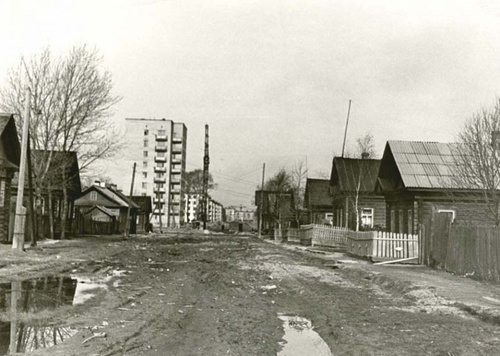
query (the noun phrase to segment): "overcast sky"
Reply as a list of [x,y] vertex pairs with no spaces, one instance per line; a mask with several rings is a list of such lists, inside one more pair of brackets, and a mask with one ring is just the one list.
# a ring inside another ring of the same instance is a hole
[[352,103],[347,145],[353,145],[356,138],[367,132],[374,134],[377,154],[381,155],[387,140],[453,141],[464,122],[475,111],[492,105],[500,91],[500,5],[493,1],[252,0],[211,0],[21,1],[0,0],[0,42],[2,46],[0,58],[0,86],[8,69],[17,63],[22,55],[28,56],[49,45],[56,53],[66,53],[71,46],[85,44],[96,47],[104,57],[103,66],[113,74],[116,94],[124,97],[114,110],[113,120],[123,126],[125,117],[164,118],[185,123],[188,129],[187,170],[202,168],[204,125],[210,125],[210,169],[219,188],[211,194],[225,205],[233,204],[250,206],[255,188],[261,182],[262,164],[266,162],[266,177],[272,176],[281,166],[291,168],[296,162],[307,161],[310,178],[330,171],[333,155],[340,155],[349,99]]

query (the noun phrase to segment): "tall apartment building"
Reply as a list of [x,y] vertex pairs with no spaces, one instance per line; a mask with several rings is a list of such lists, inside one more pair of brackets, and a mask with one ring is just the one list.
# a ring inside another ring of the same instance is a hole
[[174,227],[185,224],[185,214],[184,185],[183,178],[185,174],[186,161],[187,127],[182,123],[178,123],[165,119],[126,118],[126,144],[124,150],[124,159],[132,168],[133,162],[137,163],[134,194],[152,197],[153,205],[153,212],[151,222],[155,227],[164,226]]

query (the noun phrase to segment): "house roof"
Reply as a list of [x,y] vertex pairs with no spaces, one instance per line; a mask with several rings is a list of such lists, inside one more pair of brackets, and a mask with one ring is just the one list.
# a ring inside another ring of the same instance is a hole
[[380,171],[379,180],[382,189],[388,189],[390,184],[387,178],[387,171],[390,165],[395,164],[404,187],[409,188],[430,189],[443,188],[455,188],[459,189],[456,182],[453,178],[453,173],[457,155],[459,151],[458,144],[454,143],[423,142],[403,141],[388,141],[385,148]]
[[85,214],[89,214],[90,213],[94,210],[99,210],[103,212],[105,214],[109,216],[119,216],[119,213],[116,211],[114,211],[103,206],[96,205],[94,206],[85,212]]
[[3,144],[6,149],[6,155],[9,163],[7,164],[8,168],[18,168],[20,161],[21,149],[13,114],[8,114],[0,113],[0,136]]
[[[112,203],[107,207],[112,207],[127,208],[129,199],[122,193],[109,187],[106,187],[94,185],[85,190],[80,198],[75,201],[75,205],[80,206],[89,206],[88,202],[82,200],[82,197],[95,190],[100,194]],[[139,205],[132,201],[131,208],[139,208]]]
[[[49,159],[49,155],[51,156],[51,160],[49,168],[49,173],[52,172],[50,176],[52,183],[52,191],[58,191],[62,190],[62,186],[61,167],[65,167],[66,171],[68,184],[67,187],[70,198],[75,199],[81,194],[81,184],[77,154],[75,151],[68,151],[66,152],[60,151],[32,150],[32,158],[33,175],[36,175],[36,165],[45,162]],[[17,187],[19,178],[17,173],[12,183],[13,187]],[[28,174],[28,170],[26,170],[26,178]]]
[[364,192],[369,193],[374,192],[381,160],[375,159],[356,159],[350,158],[336,157],[333,159],[332,172],[330,182],[331,186],[337,186],[340,190],[348,192],[353,192],[358,190],[358,183],[359,185],[359,192]]
[[319,206],[332,206],[332,201],[329,192],[330,184],[330,180],[326,179],[320,179],[308,178],[306,182],[306,189],[304,198],[308,205]]

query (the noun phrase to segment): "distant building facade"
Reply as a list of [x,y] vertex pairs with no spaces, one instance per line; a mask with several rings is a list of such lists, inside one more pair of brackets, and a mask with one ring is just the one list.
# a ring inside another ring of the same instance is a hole
[[184,124],[165,119],[126,118],[126,143],[123,153],[124,168],[131,172],[121,177],[120,185],[125,187],[130,186],[133,163],[137,163],[134,188],[134,195],[151,196],[153,206],[151,222],[155,227],[163,226],[176,227],[186,223],[186,210],[184,179],[186,163],[187,129]]
[[[192,222],[199,219],[199,217],[201,206],[202,194],[185,194],[186,207],[185,212],[185,222]],[[224,213],[224,208],[222,204],[214,200],[208,195],[207,216],[207,222],[216,222],[223,221]]]
[[227,222],[236,221],[242,221],[253,222],[255,218],[255,209],[251,209],[246,207],[241,206],[239,207],[231,206],[225,209],[226,213],[226,220]]

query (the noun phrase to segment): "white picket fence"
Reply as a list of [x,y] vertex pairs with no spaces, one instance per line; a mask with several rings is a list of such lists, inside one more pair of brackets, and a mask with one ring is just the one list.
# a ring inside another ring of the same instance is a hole
[[357,256],[368,257],[373,257],[390,260],[393,259],[414,258],[418,257],[419,249],[418,240],[418,235],[394,233],[378,231],[356,232],[345,228],[314,224],[303,225],[298,229],[290,228],[280,231],[276,228],[274,236],[276,241],[298,243],[316,246],[324,246],[344,249],[345,251]]
[[350,231],[347,246],[347,252],[351,253],[358,256],[373,257],[388,259],[395,259],[414,258],[418,257],[419,250],[418,239],[418,235],[376,231],[362,232],[358,232]]

